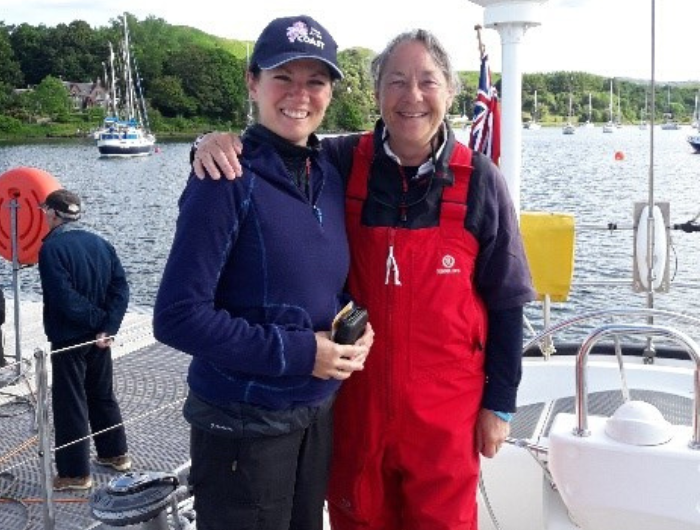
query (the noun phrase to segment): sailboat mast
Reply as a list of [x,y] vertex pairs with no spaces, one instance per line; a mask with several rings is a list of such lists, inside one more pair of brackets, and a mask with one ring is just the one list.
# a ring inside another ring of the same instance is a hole
[[138,102],[137,107],[139,115],[139,123],[143,123],[142,124],[148,133],[150,129],[146,104],[141,83],[141,79],[137,64],[135,57],[134,58],[134,72],[136,80],[136,97]]
[[535,89],[534,94],[534,105],[533,110],[532,121],[537,121],[537,112],[538,108],[537,97],[537,92]]
[[591,123],[592,121],[592,95],[589,91],[588,104],[588,122]]
[[134,105],[133,82],[131,70],[131,63],[129,39],[126,14],[123,15],[124,35],[124,71],[126,90],[125,88],[127,120],[130,121],[135,119],[134,110]]
[[644,116],[644,121],[646,122],[648,119],[648,92],[645,92],[645,97]]
[[116,80],[114,62],[115,57],[113,47],[111,42],[109,42],[110,54],[110,68],[111,82],[110,80],[111,103],[110,101],[112,115],[118,118],[117,102],[116,89]]

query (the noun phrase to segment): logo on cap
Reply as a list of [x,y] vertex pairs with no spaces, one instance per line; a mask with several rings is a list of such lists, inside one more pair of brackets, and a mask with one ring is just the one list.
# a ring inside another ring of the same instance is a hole
[[305,22],[297,21],[291,26],[287,28],[287,37],[291,43],[297,42],[303,42],[317,47],[324,50],[325,44],[321,32],[313,28],[309,28]]

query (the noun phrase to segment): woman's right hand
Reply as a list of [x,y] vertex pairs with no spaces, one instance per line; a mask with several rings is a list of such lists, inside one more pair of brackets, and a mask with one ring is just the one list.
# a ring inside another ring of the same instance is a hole
[[192,166],[197,178],[204,179],[206,175],[215,180],[221,179],[222,173],[229,181],[242,176],[242,167],[238,159],[242,152],[242,143],[239,135],[232,133],[211,132],[204,135],[197,145]]
[[312,375],[321,379],[328,379],[332,378],[342,380],[349,378],[353,372],[362,370],[373,339],[373,332],[368,324],[369,329],[355,345],[343,345],[330,341],[330,332],[319,332],[315,333],[317,345],[316,358]]

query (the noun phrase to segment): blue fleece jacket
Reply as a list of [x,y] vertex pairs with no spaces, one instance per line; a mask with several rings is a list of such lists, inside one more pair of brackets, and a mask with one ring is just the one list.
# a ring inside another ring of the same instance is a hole
[[158,340],[193,356],[187,380],[194,394],[212,404],[227,407],[237,403],[245,403],[277,410],[321,403],[337,390],[340,382],[312,377],[316,351],[314,331],[329,330],[334,316],[339,309],[349,264],[348,246],[344,226],[344,193],[342,180],[336,169],[327,163],[323,154],[317,151],[310,156],[310,200],[291,180],[280,157],[270,145],[244,139],[244,176],[233,181],[190,178],[180,200],[180,211],[173,243],[157,297],[154,312],[154,332]]

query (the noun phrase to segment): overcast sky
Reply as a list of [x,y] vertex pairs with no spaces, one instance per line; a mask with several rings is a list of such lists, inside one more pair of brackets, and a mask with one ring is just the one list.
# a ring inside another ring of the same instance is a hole
[[[360,45],[379,52],[390,38],[401,31],[422,26],[435,32],[448,49],[458,70],[478,70],[478,55],[474,25],[483,22],[483,9],[467,0],[354,0],[350,2],[336,2],[332,0],[198,0],[190,2],[177,0],[0,0],[0,20],[8,24],[26,23],[53,26],[78,19],[86,21],[93,27],[106,25],[124,11],[134,14],[140,21],[151,14],[175,25],[188,25],[218,36],[235,39],[254,40],[268,21],[275,17],[305,13],[315,18],[334,35],[341,49]],[[523,44],[522,59],[524,72],[583,71],[610,77],[650,78],[651,68],[651,0],[548,0],[542,6],[542,25],[527,31]],[[657,0],[656,78],[660,81],[700,80],[700,67],[695,54],[700,16],[700,0]],[[485,43],[490,54],[493,70],[500,71],[500,38],[495,30],[487,30],[484,34]]]

